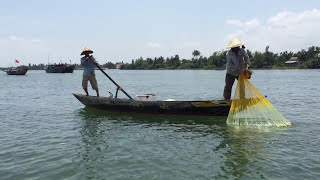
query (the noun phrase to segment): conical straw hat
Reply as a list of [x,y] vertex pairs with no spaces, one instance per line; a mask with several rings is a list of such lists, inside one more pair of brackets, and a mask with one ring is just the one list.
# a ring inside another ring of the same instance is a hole
[[243,43],[239,40],[236,38],[235,38],[231,40],[227,48],[232,48],[239,47],[245,44]]
[[88,48],[84,48],[81,54],[82,55],[84,55],[85,52],[90,52],[90,54],[94,52]]

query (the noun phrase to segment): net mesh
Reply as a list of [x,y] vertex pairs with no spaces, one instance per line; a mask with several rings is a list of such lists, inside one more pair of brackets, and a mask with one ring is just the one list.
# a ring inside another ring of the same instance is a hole
[[291,125],[291,122],[286,119],[257,89],[253,86],[242,72],[239,76],[237,85],[227,120],[227,124],[231,125],[244,126],[250,126],[267,127],[269,126],[282,127]]

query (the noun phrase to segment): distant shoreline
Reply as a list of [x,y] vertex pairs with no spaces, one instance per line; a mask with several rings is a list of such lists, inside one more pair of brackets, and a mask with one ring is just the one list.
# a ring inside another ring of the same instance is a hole
[[[103,69],[106,70],[128,70],[132,71],[149,70],[227,70],[224,68],[215,68],[207,69],[203,68],[195,69],[173,69],[169,68],[167,69],[163,68],[161,69]],[[249,68],[249,70],[290,70],[301,69],[299,70],[306,69],[320,69],[320,68],[307,68],[291,67],[271,67],[269,68]],[[45,69],[29,69],[32,70],[41,71],[45,71]],[[9,68],[1,67],[0,66],[0,71],[2,71],[7,69]],[[82,71],[84,69],[74,69],[76,70],[80,70]],[[98,70],[97,68],[96,70]]]

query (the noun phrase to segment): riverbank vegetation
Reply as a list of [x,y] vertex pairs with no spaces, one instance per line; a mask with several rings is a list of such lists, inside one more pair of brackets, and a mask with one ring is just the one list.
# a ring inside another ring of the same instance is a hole
[[[214,52],[211,56],[207,57],[202,56],[199,50],[194,50],[192,53],[193,57],[190,59],[182,59],[177,55],[165,58],[164,57],[148,58],[144,59],[141,57],[129,63],[124,64],[120,69],[132,69],[130,70],[139,69],[225,69],[226,61],[226,57],[227,51],[222,51]],[[282,69],[313,68],[320,68],[320,47],[313,46],[304,51],[304,49],[295,53],[286,51],[279,53],[274,53],[269,51],[263,52],[251,52],[250,50],[246,50],[249,57],[251,61],[251,68],[260,69]],[[297,57],[297,63],[285,63],[293,57]]]
[[[137,59],[133,60],[129,63],[125,63],[118,67],[125,70],[141,70],[164,69],[225,69],[226,61],[226,57],[227,51],[220,51],[214,52],[211,56],[207,57],[202,56],[200,50],[193,50],[191,59],[182,59],[177,55],[165,58],[166,57],[145,58],[145,59],[141,57]],[[270,51],[260,52],[253,52],[249,50],[246,50],[249,57],[251,61],[250,67],[256,69],[320,69],[320,47],[313,46],[306,49],[304,49],[295,53],[286,51],[279,53],[274,53]],[[117,67],[116,63],[108,62],[103,64],[103,60],[99,60],[100,64],[103,68],[112,69],[116,69]],[[45,64],[29,64],[29,70],[41,70],[45,69]],[[287,63],[293,56],[298,61],[295,63]],[[82,68],[80,64],[75,64],[77,70]]]

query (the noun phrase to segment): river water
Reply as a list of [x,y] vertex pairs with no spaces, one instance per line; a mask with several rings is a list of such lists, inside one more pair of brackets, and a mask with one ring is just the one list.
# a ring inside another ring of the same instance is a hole
[[[77,99],[73,97],[72,92],[83,92],[81,85],[82,71],[76,71],[71,74],[48,74],[43,71],[28,71],[27,76],[9,76],[4,73],[0,73],[0,179],[319,179],[320,172],[320,70],[255,70],[251,81],[293,125],[288,128],[268,128],[264,129],[238,128],[227,126],[225,122],[227,117],[207,117],[142,114],[114,112],[107,112],[84,107]],[[221,99],[224,83],[225,71],[203,70],[174,70],[132,71],[106,70],[132,97],[138,94],[153,93],[157,95],[157,99],[200,100]],[[109,91],[115,94],[115,87],[101,72],[95,71],[102,96],[109,96]],[[88,93],[95,95],[94,91],[90,88]],[[120,93],[120,97],[126,97]]]

